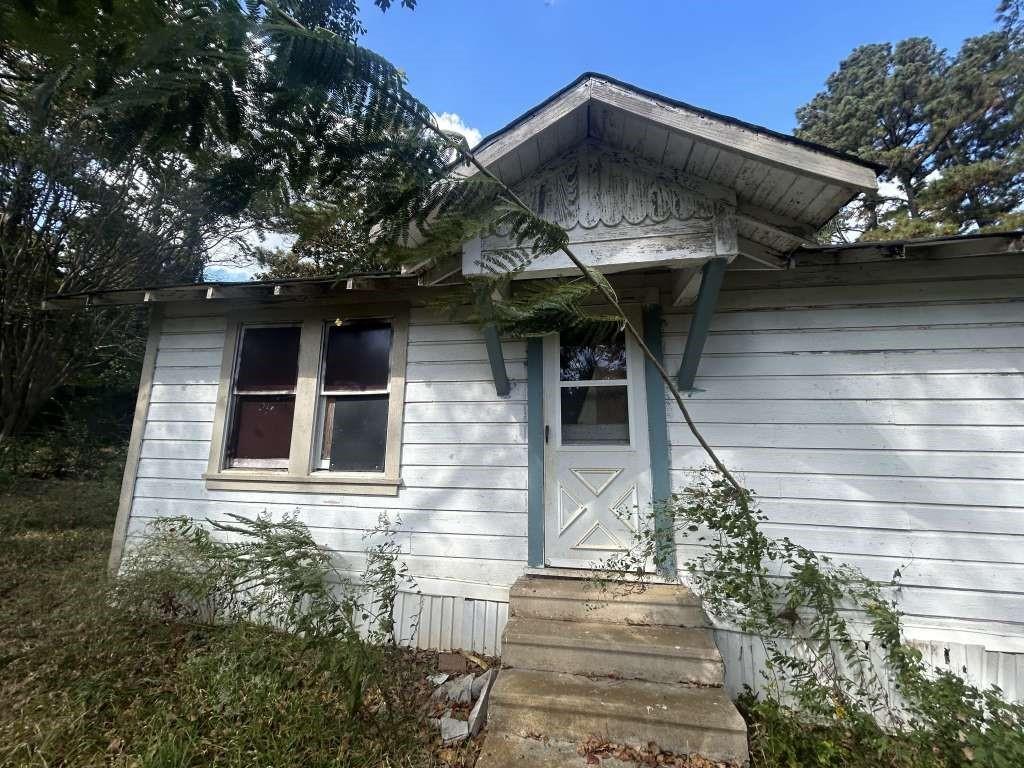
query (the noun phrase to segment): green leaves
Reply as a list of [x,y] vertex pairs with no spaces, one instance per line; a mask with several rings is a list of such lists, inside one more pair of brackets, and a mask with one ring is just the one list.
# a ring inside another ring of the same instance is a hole
[[928,38],[911,38],[900,42],[865,45],[854,50],[828,79],[824,90],[797,111],[799,136],[885,164],[884,180],[896,183],[896,192],[887,196],[867,195],[846,214],[840,229],[858,231],[867,239],[884,239],[958,233],[974,227],[1004,229],[1024,202],[1024,110],[1021,106],[1024,92],[1024,36],[1021,32],[1019,2],[1008,0],[1000,6],[1001,29],[965,40],[958,53],[949,55]]

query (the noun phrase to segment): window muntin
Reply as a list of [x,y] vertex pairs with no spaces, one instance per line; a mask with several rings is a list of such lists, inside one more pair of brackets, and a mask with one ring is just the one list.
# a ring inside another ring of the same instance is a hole
[[326,325],[319,383],[320,441],[318,468],[336,472],[385,472],[391,381],[391,351],[394,333],[392,322],[380,319],[360,319]]
[[226,466],[240,468],[288,469],[292,428],[294,418],[301,328],[296,325],[280,326],[243,326],[236,367],[232,379],[231,425],[226,454]]

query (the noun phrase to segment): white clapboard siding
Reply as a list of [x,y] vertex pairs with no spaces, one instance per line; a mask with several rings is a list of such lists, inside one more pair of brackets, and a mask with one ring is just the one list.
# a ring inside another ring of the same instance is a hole
[[[435,648],[459,648],[496,655],[507,614],[507,588],[523,571],[527,551],[526,492],[527,488],[525,342],[505,342],[507,370],[515,385],[509,398],[497,396],[482,336],[474,326],[446,321],[416,308],[410,326],[402,456],[402,483],[397,496],[364,496],[356,494],[208,491],[202,478],[208,463],[226,325],[223,316],[171,316],[166,320],[160,340],[129,525],[129,542],[140,541],[153,521],[178,515],[205,522],[230,521],[231,515],[293,517],[306,524],[342,573],[357,578],[365,564],[366,550],[380,538],[369,534],[385,519],[394,529],[401,556],[427,595],[404,595],[395,610],[407,644]],[[424,629],[410,635],[417,616]]]
[[404,432],[403,445],[423,444],[432,445],[461,444],[496,444],[525,445],[527,441],[525,423],[502,424],[480,423],[424,423],[422,424],[404,424]]
[[[485,382],[493,384],[493,376],[489,363],[485,362],[455,363],[412,363],[407,368],[406,376],[407,382]],[[526,380],[526,367],[524,362],[506,361],[506,373],[511,380]]]
[[792,524],[812,524],[844,527],[895,530],[973,532],[1017,535],[1024,527],[1024,509],[1012,509],[974,505],[960,506],[936,504],[915,504],[903,503],[896,505],[873,501],[830,500],[826,506],[816,499],[788,498],[759,498],[759,506],[773,521]]
[[[893,424],[919,426],[967,426],[980,425],[1003,426],[1024,426],[1024,400],[967,400],[931,399],[913,400],[894,398],[890,399],[748,400],[729,400],[693,399],[688,408],[698,423],[759,424],[831,424],[870,425]],[[683,422],[682,416],[673,403],[668,406],[668,421]]]
[[[841,330],[803,329],[769,332],[721,332],[710,334],[704,352],[712,354],[750,354],[788,352],[915,351],[1017,348],[1024,346],[1024,323],[973,327],[908,327],[888,329],[845,329]],[[665,334],[665,349],[667,354],[681,354],[685,331],[685,327],[680,334]]]
[[[944,400],[949,399],[1019,399],[1024,385],[1024,375],[1018,372],[926,373],[895,375],[876,374],[840,375],[829,373],[828,356],[821,356],[818,373],[795,375],[751,375],[750,369],[739,368],[736,375],[711,377],[699,372],[695,382],[696,390],[688,396],[691,401],[748,399],[759,397],[768,402],[777,400],[892,399]],[[794,359],[799,359],[800,355],[790,355]]]
[[[844,475],[854,472],[859,474],[928,477],[1017,479],[1024,478],[1024,452],[1005,452],[1001,451],[979,452],[951,450],[878,450],[863,452],[849,449],[837,450],[813,450],[794,448],[783,453],[774,447],[721,448],[718,455],[730,466],[743,467],[744,471],[776,473],[782,472]],[[678,466],[701,466],[707,462],[707,454],[700,447],[680,448],[675,452],[674,461]]]
[[429,403],[407,403],[405,409],[405,424],[429,423],[448,424],[473,423],[471,424],[500,423],[522,424],[526,422],[526,403],[500,401],[498,402],[470,403],[461,402],[457,403],[443,402]]
[[383,514],[397,530],[433,534],[487,535],[509,537],[526,537],[526,514],[435,510],[394,510],[348,506],[341,507],[322,504],[240,503],[228,506],[216,501],[169,499],[158,499],[139,497],[134,500],[133,517],[152,519],[185,516],[197,520],[229,520],[228,513],[250,518],[262,515],[276,521],[291,515],[311,528],[370,530],[376,526]]
[[403,465],[422,465],[483,467],[525,467],[529,464],[526,446],[504,445],[487,446],[471,445],[421,445],[415,444],[403,447],[402,454]]
[[[1024,323],[1024,298],[999,302],[942,304],[920,304],[888,306],[873,306],[869,312],[859,308],[840,308],[821,306],[810,309],[763,310],[756,312],[719,312],[712,318],[711,338],[722,332],[751,331],[761,332],[780,331],[806,331],[817,330],[834,331],[839,329],[940,328],[946,326],[967,327]],[[676,334],[685,334],[692,316],[682,312],[666,315],[664,329],[666,337]],[[729,275],[730,283],[736,275]]]
[[496,401],[501,402],[526,401],[526,387],[525,382],[514,383],[509,396],[501,397],[496,394],[495,387],[493,381],[460,382],[411,382],[406,385],[406,403],[425,402],[429,403],[444,402],[459,402],[466,401],[475,403]]
[[[973,661],[972,673],[992,682],[999,673],[1017,683],[1016,671],[1007,674],[1008,650],[1024,651],[1024,642],[1007,642],[1007,634],[1024,634],[1024,300],[1024,259],[1009,257],[907,261],[803,268],[783,273],[730,273],[726,279],[688,406],[700,430],[730,468],[753,490],[769,520],[764,529],[858,567],[874,579],[889,580],[900,570],[898,598],[910,630],[943,621],[953,630],[980,636],[973,659],[996,658],[1001,672],[988,672]],[[671,400],[667,404],[673,485],[681,488],[708,461]],[[720,634],[731,690],[741,683],[757,685],[760,671],[757,644]],[[668,308],[664,327],[668,369],[679,367],[691,315]],[[693,540],[679,542],[680,559],[703,551]]]
[[[790,377],[809,376],[837,376],[846,375],[853,378],[875,375],[930,374],[973,374],[978,373],[1015,374],[1019,383],[1024,366],[1024,349],[995,349],[991,350],[939,350],[932,352],[917,350],[887,350],[871,354],[858,350],[850,352],[807,352],[785,356],[770,353],[724,354],[708,351],[701,361],[701,377],[762,376]],[[670,369],[678,368],[682,356],[683,346],[666,345],[666,363]]]
[[219,366],[198,367],[188,366],[157,366],[154,371],[154,385],[175,384],[186,384],[215,385],[219,383],[220,370]]
[[[882,450],[956,450],[966,447],[975,452],[1012,452],[1024,446],[1024,427],[996,425],[976,426],[939,426],[925,425],[789,423],[783,424],[713,424],[700,424],[701,431],[713,446],[724,448],[751,448],[766,447],[789,450],[815,449]],[[690,447],[698,444],[686,424],[673,423],[667,428],[672,446]],[[815,417],[813,409],[807,412],[811,422]]]
[[[409,363],[442,362],[471,362],[483,360],[487,360],[485,346],[482,340],[470,342],[431,342],[415,344],[410,343],[408,357]],[[506,341],[502,344],[505,360],[525,359],[526,342],[518,341],[511,342]]]

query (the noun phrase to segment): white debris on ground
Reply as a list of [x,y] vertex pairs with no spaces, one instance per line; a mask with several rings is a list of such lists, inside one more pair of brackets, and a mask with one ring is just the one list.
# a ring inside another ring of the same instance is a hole
[[427,678],[430,683],[437,686],[431,696],[430,702],[441,711],[440,716],[431,718],[429,722],[440,730],[442,742],[447,745],[455,744],[479,733],[486,721],[487,713],[487,703],[492,685],[497,674],[496,669],[488,669],[480,674],[469,673],[450,679],[447,673],[434,674]]

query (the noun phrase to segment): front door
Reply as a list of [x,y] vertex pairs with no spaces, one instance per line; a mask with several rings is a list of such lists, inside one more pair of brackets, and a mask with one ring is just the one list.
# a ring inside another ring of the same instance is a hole
[[544,341],[545,483],[545,564],[556,567],[588,568],[629,546],[642,519],[641,511],[651,504],[651,472],[648,440],[643,357],[634,340],[620,332],[609,338],[593,339],[571,331],[547,336]]

